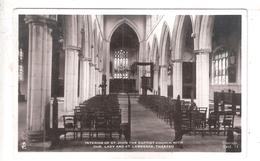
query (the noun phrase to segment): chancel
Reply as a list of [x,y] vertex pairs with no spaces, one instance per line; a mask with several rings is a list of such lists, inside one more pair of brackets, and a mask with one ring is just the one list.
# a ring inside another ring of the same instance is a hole
[[[19,61],[19,108],[19,121],[18,125],[19,143],[19,151],[130,151],[182,151],[241,152],[241,57],[241,15],[172,15],[19,15],[19,46],[17,50]],[[104,146],[105,141],[109,143]]]

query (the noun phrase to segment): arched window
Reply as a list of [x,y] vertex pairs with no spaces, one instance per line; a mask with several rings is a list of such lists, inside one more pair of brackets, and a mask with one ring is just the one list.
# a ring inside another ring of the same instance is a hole
[[114,55],[114,78],[119,79],[128,79],[129,75],[128,77],[128,51],[127,51],[124,49],[118,49],[120,50],[115,50]]
[[219,47],[213,52],[212,61],[212,84],[217,85],[223,85],[236,82],[236,58],[234,52],[224,47]]

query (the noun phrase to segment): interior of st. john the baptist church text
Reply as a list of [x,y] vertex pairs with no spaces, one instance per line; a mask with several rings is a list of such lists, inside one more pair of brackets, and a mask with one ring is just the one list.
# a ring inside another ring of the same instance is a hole
[[161,152],[241,152],[241,56],[241,15],[113,15],[84,15],[19,15],[18,48],[18,72],[19,76],[18,85],[18,152],[39,151],[84,151],[89,152],[93,151],[114,152],[122,151]]

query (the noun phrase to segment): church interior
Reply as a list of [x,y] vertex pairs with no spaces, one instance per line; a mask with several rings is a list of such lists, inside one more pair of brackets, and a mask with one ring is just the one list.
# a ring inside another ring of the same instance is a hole
[[[241,62],[243,56],[241,52],[241,15],[19,15],[18,44],[19,67],[18,94],[18,147],[19,151],[46,151],[45,146],[49,146],[48,151],[180,151],[241,152]],[[178,123],[176,118],[180,118],[180,128],[183,134],[182,139],[178,140],[178,144],[174,144]],[[27,143],[27,148],[21,148],[23,143]],[[178,106],[182,110],[176,115]],[[103,144],[109,142],[110,147]]]

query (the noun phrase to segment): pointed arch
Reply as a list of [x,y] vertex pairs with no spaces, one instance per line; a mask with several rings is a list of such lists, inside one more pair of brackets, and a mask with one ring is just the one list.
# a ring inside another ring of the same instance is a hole
[[156,34],[153,38],[152,49],[152,59],[155,64],[157,58],[159,58],[158,45],[158,40],[156,36]]
[[212,38],[214,23],[214,18],[216,18],[212,15],[208,16],[203,16],[201,21],[201,25],[199,39],[199,49],[208,49],[211,53],[212,47]]
[[93,40],[92,38],[93,46],[93,51],[92,56],[93,60],[92,60],[95,65],[96,61],[95,59],[97,58],[95,58],[97,54],[97,44],[98,46],[97,42],[98,38],[97,31],[98,27],[97,29],[97,22],[95,21],[97,21],[95,18],[93,25]]
[[88,15],[84,16],[83,17],[83,22],[84,36],[83,34],[84,38],[84,40],[83,44],[84,42],[83,46],[84,50],[82,51],[84,51],[83,55],[85,56],[83,57],[89,57],[90,55],[89,56],[90,50],[90,31],[89,31],[90,29],[89,24],[89,20]]
[[149,41],[147,47],[146,61],[149,62],[150,62],[151,49]]
[[196,15],[195,18],[193,33],[194,39],[194,50],[198,50],[199,48],[199,42],[200,32],[201,24],[202,16],[200,15]]
[[175,52],[175,50],[174,50],[176,46],[176,43],[178,31],[178,27],[181,15],[180,17],[180,15],[176,15],[175,18],[174,25],[173,26],[172,39],[171,48],[173,49],[172,52],[172,56],[171,56],[173,60],[176,59]]
[[139,43],[141,40],[140,33],[138,31],[136,26],[133,22],[126,18],[124,18],[116,22],[108,37],[108,41],[110,42],[113,34],[116,30],[117,28],[123,24],[127,24],[129,26],[133,29],[133,32],[134,30],[138,38]]
[[[168,22],[164,22],[162,29],[160,40],[160,47],[159,45],[160,51],[159,49],[160,53],[160,65],[165,65],[166,61],[166,58],[165,53],[166,55],[165,49],[167,41],[168,40],[172,41],[171,40],[170,33],[170,29],[167,23]],[[171,42],[170,43],[171,45]]]
[[179,23],[177,31],[176,39],[175,43],[176,45],[174,51],[175,49],[175,56],[174,56],[176,60],[181,59],[182,57],[182,53],[185,37],[185,33],[186,29],[190,23],[192,28],[192,22],[190,16],[186,15],[182,15],[184,16],[180,16]]
[[89,53],[86,54],[88,54],[88,58],[91,58],[92,42],[92,19],[90,15],[87,15],[86,20],[86,28],[87,26],[86,33],[87,39],[85,39],[87,44],[86,46],[89,47],[85,50]]

